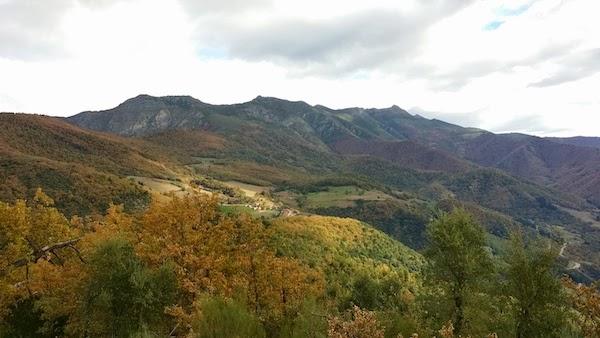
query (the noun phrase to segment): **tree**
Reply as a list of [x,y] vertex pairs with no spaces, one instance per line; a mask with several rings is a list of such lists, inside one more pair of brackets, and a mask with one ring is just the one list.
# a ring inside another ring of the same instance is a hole
[[71,322],[79,322],[79,333],[85,336],[107,336],[126,337],[145,328],[153,328],[160,332],[168,333],[171,327],[163,325],[165,317],[164,313],[165,307],[173,304],[176,292],[176,282],[175,275],[171,266],[166,264],[155,270],[150,270],[136,257],[133,246],[127,241],[118,237],[99,244],[88,260],[86,277],[80,290],[81,306]]
[[511,307],[513,311],[515,326],[515,334],[517,338],[556,337],[561,337],[561,329],[565,324],[565,299],[563,289],[559,280],[554,276],[553,271],[558,252],[549,243],[539,240],[527,243],[521,233],[513,233],[511,237],[511,249],[507,259],[508,268],[506,276],[506,293],[511,299]]
[[73,256],[82,258],[75,245],[79,240],[79,232],[58,210],[53,207],[53,201],[38,188],[33,200],[29,203],[19,199],[15,204],[0,203],[0,318],[8,314],[8,307],[19,299],[31,297],[41,290],[34,290],[35,279],[40,275],[35,273],[36,267],[39,263],[50,263],[54,265],[63,265]]
[[575,317],[583,335],[587,338],[595,338],[600,337],[600,293],[598,289],[598,282],[588,285],[580,284],[576,283],[568,277],[564,277],[562,281],[564,286],[568,291],[568,297],[574,310],[579,314]]
[[194,302],[208,295],[242,299],[252,313],[263,322],[276,323],[299,307],[306,297],[317,297],[322,294],[323,278],[320,272],[313,270],[302,264],[297,259],[277,256],[268,244],[269,233],[262,222],[247,215],[236,215],[228,216],[218,212],[218,202],[216,198],[197,195],[175,198],[165,203],[153,203],[148,210],[141,218],[136,248],[146,262],[152,265],[161,264],[166,261],[172,261],[183,293],[178,304],[179,308],[172,313],[179,317],[183,327],[189,325],[190,315],[195,309]]
[[427,229],[428,247],[425,254],[429,259],[429,266],[427,270],[428,281],[434,283],[435,287],[440,289],[442,297],[449,301],[451,307],[450,312],[453,317],[452,324],[456,335],[462,334],[468,321],[465,310],[469,305],[470,296],[480,290],[481,284],[490,275],[492,268],[491,259],[485,248],[485,237],[483,229],[473,220],[472,216],[462,209],[455,209],[451,212],[442,214],[430,224]]
[[404,310],[407,306],[406,298],[408,291],[403,284],[401,278],[396,274],[392,274],[378,278],[363,273],[354,280],[351,290],[351,295],[350,300],[352,304],[366,310],[385,310],[383,309]]
[[289,316],[280,331],[279,338],[325,338],[327,335],[328,325],[327,316],[324,314],[325,312],[324,304],[320,303],[313,299],[309,299],[304,302],[297,312],[296,316]]
[[374,312],[363,310],[356,306],[354,306],[350,320],[344,320],[343,318],[333,317],[328,321],[328,336],[331,338],[384,338],[384,330],[379,322],[378,322]]
[[265,331],[258,319],[239,303],[219,297],[215,297],[205,299],[199,302],[199,307],[192,321],[193,331],[193,337],[202,338],[218,338],[222,337],[241,338],[262,338],[266,336]]

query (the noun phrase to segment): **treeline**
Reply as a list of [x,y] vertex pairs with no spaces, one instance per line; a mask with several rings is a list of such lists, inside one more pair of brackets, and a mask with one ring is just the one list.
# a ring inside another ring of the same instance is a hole
[[56,209],[51,198],[39,190],[30,202],[0,203],[0,336],[5,337],[344,337],[410,337],[414,334],[424,337],[563,337],[596,337],[600,335],[600,295],[594,286],[585,286],[556,278],[554,268],[557,252],[552,244],[513,233],[508,256],[493,257],[486,246],[484,232],[468,213],[460,209],[441,215],[427,227],[428,245],[422,256],[358,222],[324,217],[295,217],[264,221],[244,215],[225,215],[220,212],[217,198],[191,195],[161,203],[155,201],[143,212],[127,214],[121,206],[111,205],[104,216],[67,218]]

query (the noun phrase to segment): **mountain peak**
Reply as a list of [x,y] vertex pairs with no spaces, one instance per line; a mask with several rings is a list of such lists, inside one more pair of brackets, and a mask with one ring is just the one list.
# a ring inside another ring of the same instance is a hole
[[249,103],[261,106],[265,108],[278,111],[279,113],[284,112],[292,112],[303,111],[312,109],[313,107],[307,103],[303,101],[292,101],[278,98],[274,97],[265,97],[260,95],[248,103]]
[[265,96],[258,95],[258,96],[251,101],[252,102],[267,103],[278,103],[299,104],[303,104],[307,105],[309,104],[303,101],[293,101],[279,98],[275,97]]
[[159,96],[155,96],[147,94],[141,94],[129,99],[123,102],[130,102],[149,101],[147,100],[154,101],[165,101],[182,100],[186,100],[198,102],[202,102],[201,101],[189,95],[175,95]]

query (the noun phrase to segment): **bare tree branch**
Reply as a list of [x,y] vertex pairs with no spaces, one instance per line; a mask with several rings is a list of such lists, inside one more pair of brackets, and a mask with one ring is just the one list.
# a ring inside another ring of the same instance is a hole
[[82,259],[78,251],[74,248],[74,244],[78,242],[82,238],[77,238],[66,241],[53,244],[47,245],[38,250],[34,251],[32,259],[27,258],[23,258],[16,261],[11,264],[16,267],[20,267],[25,265],[29,262],[35,263],[41,258],[45,256],[50,252],[53,252],[54,250],[61,249],[66,247],[70,247],[76,250],[80,259]]

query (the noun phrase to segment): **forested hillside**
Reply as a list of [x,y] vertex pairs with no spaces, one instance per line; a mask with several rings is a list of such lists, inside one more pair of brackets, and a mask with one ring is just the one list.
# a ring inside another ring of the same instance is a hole
[[31,198],[39,186],[52,195],[57,206],[69,215],[99,213],[104,212],[111,202],[123,204],[130,210],[149,204],[150,198],[147,192],[125,177],[138,175],[142,176],[165,177],[173,176],[167,159],[151,147],[115,136],[79,129],[59,119],[42,116],[19,114],[0,114],[0,201],[14,201],[19,198]]
[[[396,106],[383,109],[352,108],[336,110],[321,106],[260,96],[249,102],[231,105],[211,105],[187,96],[154,97],[141,94],[110,110],[82,113],[67,119],[78,126],[119,134],[170,148],[196,175],[207,176],[224,181],[235,180],[257,185],[276,193],[273,198],[290,207],[313,213],[354,217],[371,223],[416,249],[423,245],[423,228],[432,211],[444,205],[458,203],[466,205],[492,234],[505,239],[509,229],[518,225],[559,242],[569,242],[565,254],[568,266],[579,266],[568,273],[587,280],[599,279],[600,213],[596,199],[600,154],[597,149],[565,144],[521,134],[494,134],[483,130],[463,127],[411,114]],[[326,191],[355,190],[361,194],[348,193],[346,198],[335,197],[336,202],[320,203],[319,192],[329,198],[333,195]]]
[[[109,111],[89,112],[65,119],[19,114],[0,114],[0,276],[1,336],[228,337],[397,337],[401,336],[484,337],[495,333],[502,337],[593,337],[598,331],[597,290],[592,285],[600,276],[600,214],[594,201],[593,170],[597,149],[519,135],[498,135],[412,115],[395,106],[387,109],[335,109],[264,97],[236,105],[209,105],[192,98],[138,96]],[[584,184],[562,185],[575,172]]]
[[122,206],[112,205],[100,218],[67,218],[54,207],[51,197],[38,190],[30,202],[0,203],[0,291],[0,337],[54,337],[58,336],[131,337],[175,336],[188,337],[394,337],[413,335],[451,337],[469,336],[532,337],[592,337],[598,334],[597,290],[576,284],[567,279],[560,281],[553,271],[559,248],[549,242],[514,231],[503,255],[494,255],[488,249],[484,231],[467,212],[459,208],[449,213],[436,216],[427,229],[428,242],[423,256],[367,225],[351,219],[316,216],[299,216],[270,219],[254,218],[245,213],[224,213],[216,196],[192,194],[153,202],[144,212],[126,213]]

